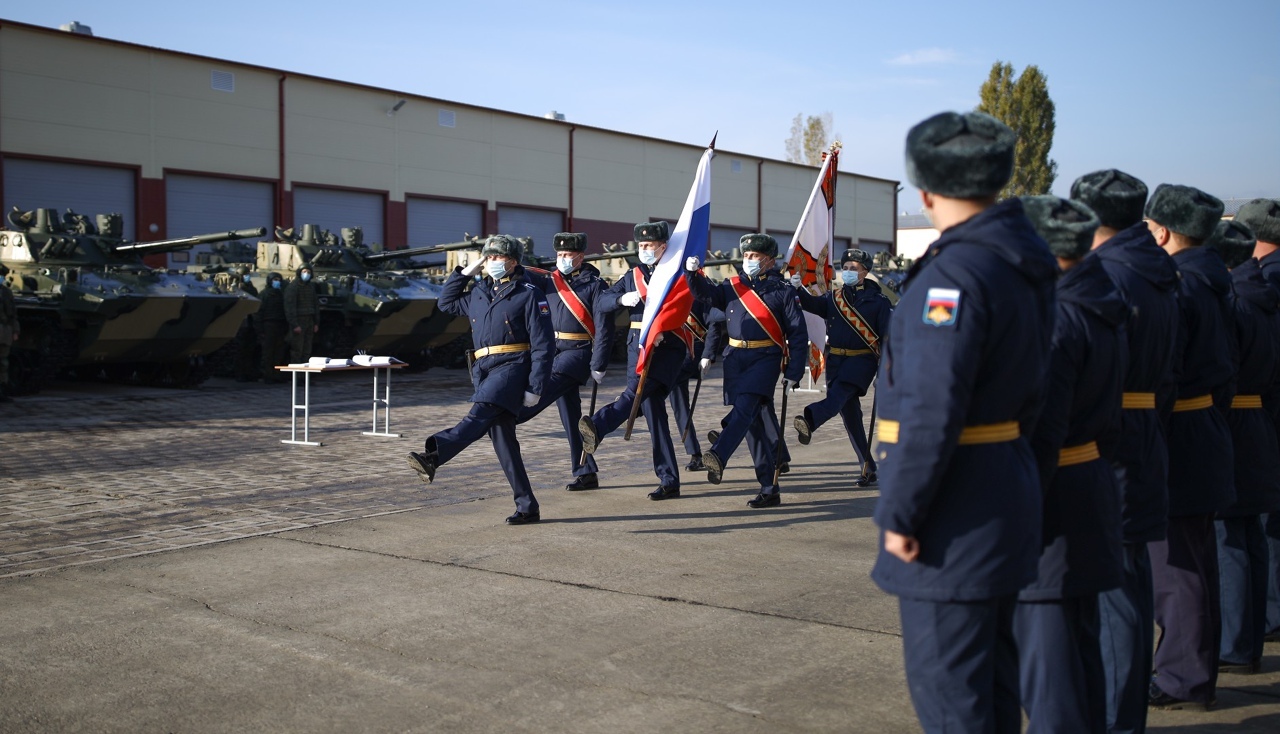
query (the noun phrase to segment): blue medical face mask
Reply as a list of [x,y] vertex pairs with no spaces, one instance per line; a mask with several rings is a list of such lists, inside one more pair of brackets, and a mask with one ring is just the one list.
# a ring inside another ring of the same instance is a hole
[[557,267],[560,272],[564,274],[569,274],[574,269],[573,262],[573,258],[557,257]]
[[643,264],[652,265],[656,263],[658,259],[656,250],[641,249],[639,252],[639,258]]
[[743,270],[749,277],[753,277],[759,273],[762,267],[761,261],[752,259],[743,259]]
[[248,274],[244,274],[242,277],[243,282],[246,283],[250,283],[251,281],[251,276]]
[[856,285],[859,281],[859,276],[857,271],[851,270],[840,270],[841,278],[845,286],[846,285]]
[[282,287],[282,281],[278,280],[272,280],[271,283],[272,288],[278,289]]
[[303,272],[301,275],[301,280],[304,282],[309,282],[311,279],[311,274],[308,272]]
[[491,260],[486,262],[485,268],[488,275],[495,280],[499,280],[506,277],[506,262],[502,260]]

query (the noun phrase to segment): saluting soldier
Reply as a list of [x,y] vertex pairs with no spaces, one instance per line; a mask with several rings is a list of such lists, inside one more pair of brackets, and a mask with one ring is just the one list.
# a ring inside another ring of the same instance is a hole
[[1146,206],[1147,223],[1157,243],[1171,255],[1181,274],[1179,289],[1180,326],[1174,369],[1177,390],[1167,428],[1169,459],[1169,520],[1166,540],[1150,542],[1156,623],[1163,630],[1154,654],[1154,676],[1149,693],[1149,705],[1158,708],[1209,708],[1216,700],[1217,662],[1220,628],[1220,598],[1214,514],[1231,506],[1235,500],[1234,465],[1230,432],[1224,414],[1229,409],[1236,362],[1228,300],[1231,278],[1218,254],[1201,246],[1212,234],[1224,208],[1220,200],[1192,187],[1162,184],[1156,188]]
[[1273,394],[1280,381],[1280,294],[1268,285],[1254,256],[1255,238],[1247,226],[1238,220],[1219,222],[1206,247],[1216,250],[1231,273],[1232,289],[1230,300],[1240,358],[1236,380],[1236,391],[1226,416],[1233,444],[1236,502],[1215,518],[1221,595],[1221,639],[1218,657],[1219,672],[1250,674],[1260,672],[1266,626],[1268,553],[1262,514],[1280,510],[1280,446],[1272,417],[1264,408],[1263,396]]
[[[604,437],[628,420],[637,397],[640,376],[636,372],[640,344],[639,339],[649,281],[654,268],[665,252],[671,232],[667,221],[637,223],[633,231],[641,263],[625,274],[598,297],[596,311],[607,318],[620,307],[630,309],[631,319],[628,340],[628,382],[625,390],[616,400],[580,421],[584,450],[593,454]],[[665,406],[667,396],[678,378],[689,348],[682,335],[670,330],[659,335],[646,359],[649,371],[640,398],[641,407],[650,433],[655,471],[660,485],[647,495],[652,501],[678,497],[680,493],[680,477]]]
[[[427,438],[423,452],[410,452],[407,461],[425,483],[433,480],[437,469],[482,436],[489,434],[497,461],[512,488],[517,511],[506,519],[506,524],[519,525],[540,522],[540,508],[527,476],[516,434],[516,418],[522,407],[534,407],[549,384],[555,346],[549,304],[541,290],[529,282],[520,263],[521,249],[515,239],[501,234],[488,237],[479,258],[465,269],[456,266],[444,286],[437,306],[448,314],[469,318],[475,350],[471,373],[475,386],[470,413],[455,426]],[[483,268],[485,277],[468,290],[473,278]]]
[[1028,732],[1102,732],[1106,730],[1106,690],[1099,638],[1098,594],[1120,586],[1122,543],[1120,497],[1110,463],[1104,459],[1098,444],[1119,429],[1126,346],[1122,332],[1129,309],[1116,293],[1098,257],[1088,256],[1100,220],[1085,205],[1053,196],[1021,197],[1027,214],[1056,257],[1063,272],[1056,285],[1057,302],[1045,404],[1031,440],[1044,491],[1038,578],[1019,593],[1013,624],[1019,655],[1022,704],[1029,718]]
[[800,444],[809,444],[815,430],[837,414],[841,416],[850,441],[862,465],[856,486],[865,487],[877,482],[876,465],[871,454],[861,411],[861,399],[867,392],[878,370],[882,343],[892,311],[892,305],[876,282],[867,278],[872,262],[871,256],[861,249],[851,249],[842,254],[840,274],[842,285],[825,296],[816,296],[801,287],[799,274],[792,276],[791,283],[797,290],[803,309],[827,320],[827,396],[821,400],[810,404],[794,420]]
[[764,425],[777,423],[771,412],[774,391],[780,375],[784,391],[794,389],[806,369],[808,337],[797,294],[774,268],[778,250],[776,239],[764,233],[745,234],[739,242],[743,260],[739,274],[716,286],[701,272],[699,259],[690,256],[686,263],[686,277],[695,298],[725,312],[729,348],[724,365],[724,403],[732,408],[716,441],[702,456],[711,483],[720,484],[725,466],[744,437],[747,441],[760,487],[758,495],[747,504],[755,509],[780,505],[780,489],[775,479],[780,435],[769,436]]
[[612,346],[612,320],[605,315],[594,312],[594,305],[600,293],[608,287],[595,266],[584,262],[587,241],[585,233],[558,233],[553,237],[556,256],[555,269],[550,271],[530,267],[525,269],[526,277],[545,294],[550,307],[556,347],[550,379],[537,404],[520,411],[518,423],[526,422],[554,402],[557,406],[568,440],[573,480],[565,489],[574,491],[598,488],[597,464],[589,453],[583,462],[582,439],[579,427],[582,411],[579,388],[590,379],[598,383],[603,380]]
[[284,307],[289,329],[291,363],[300,363],[305,362],[311,357],[314,334],[318,332],[318,321],[319,307],[316,287],[312,280],[313,273],[310,266],[304,265],[297,269],[295,278],[286,287],[284,295]]
[[1035,579],[1040,546],[1041,484],[1028,438],[1045,396],[1054,313],[1056,262],[1016,198],[995,202],[1011,175],[1016,134],[1004,124],[986,114],[946,112],[927,119],[908,132],[905,168],[940,236],[910,270],[891,321],[882,360],[878,397],[881,413],[878,449],[881,493],[874,517],[883,532],[883,546],[871,576],[882,589],[899,597],[907,680],[915,709],[925,731],[1018,731],[1020,724],[1017,654],[1012,633],[1016,593]]
[[1154,616],[1151,566],[1147,543],[1165,538],[1168,512],[1167,451],[1161,418],[1157,411],[1157,393],[1170,390],[1179,319],[1177,292],[1179,277],[1172,259],[1157,245],[1143,218],[1149,189],[1142,181],[1124,172],[1111,169],[1084,174],[1071,185],[1071,198],[1088,206],[1101,220],[1093,238],[1093,252],[1128,311],[1124,332],[1128,354],[1119,429],[1104,446],[1104,456],[1111,461],[1121,492],[1123,545],[1121,586],[1098,595],[1109,731],[1118,734],[1143,732],[1146,723],[1154,638]]

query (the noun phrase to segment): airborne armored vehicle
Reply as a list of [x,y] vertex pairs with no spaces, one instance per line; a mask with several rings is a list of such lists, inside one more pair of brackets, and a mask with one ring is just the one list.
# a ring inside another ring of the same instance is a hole
[[68,210],[60,221],[57,209],[14,210],[7,215],[12,230],[0,231],[0,260],[11,270],[6,280],[16,297],[22,331],[12,355],[11,381],[19,392],[32,392],[60,372],[72,367],[78,376],[103,374],[116,379],[135,378],[145,383],[193,387],[209,376],[203,358],[232,338],[246,315],[255,311],[259,302],[249,295],[224,291],[210,277],[153,269],[142,262],[143,254],[168,252],[202,244],[261,236],[266,230],[261,228],[150,242],[134,242],[123,240],[120,214],[99,215],[93,220]]

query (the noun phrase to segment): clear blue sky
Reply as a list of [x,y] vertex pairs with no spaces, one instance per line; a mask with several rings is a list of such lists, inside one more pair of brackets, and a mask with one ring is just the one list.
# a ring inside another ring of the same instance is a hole
[[[825,4],[762,1],[612,3],[603,0],[547,2],[341,2],[279,3],[226,0],[204,3],[80,0],[45,0],[0,8],[0,18],[53,27],[76,19],[104,37],[534,115],[559,110],[572,122],[701,145],[718,130],[721,150],[781,159],[794,115],[830,112],[844,145],[841,169],[906,182],[902,156],[904,134],[913,124],[938,111],[971,109],[994,60],[1041,68],[1057,108],[1057,130],[1051,156],[1060,166],[1054,192],[1064,196],[1075,177],[1099,168],[1118,167],[1154,185],[1164,182],[1194,185],[1222,198],[1280,195],[1280,0],[1159,1],[1089,0],[1056,3],[857,0]],[[900,209],[919,210],[909,186]]]

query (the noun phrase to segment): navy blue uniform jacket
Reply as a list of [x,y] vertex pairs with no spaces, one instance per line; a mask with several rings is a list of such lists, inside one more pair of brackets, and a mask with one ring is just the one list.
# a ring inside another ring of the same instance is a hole
[[1059,600],[1118,588],[1121,581],[1121,506],[1115,475],[1105,458],[1058,467],[1060,449],[1096,442],[1119,429],[1127,344],[1122,329],[1129,311],[1115,291],[1098,258],[1090,254],[1059,278],[1048,391],[1042,412],[1031,441],[1045,491],[1038,579],[1018,595],[1024,601]]
[[[832,293],[817,297],[802,289],[797,289],[802,309],[824,318],[827,326],[827,346],[844,349],[867,349],[871,346],[840,314]],[[853,305],[879,337],[879,346],[884,345],[893,305],[882,293],[880,285],[868,278],[857,286],[842,286],[845,301]],[[827,354],[827,383],[847,382],[858,386],[860,394],[865,394],[878,369],[879,358],[874,355],[844,356]]]
[[512,276],[497,283],[487,275],[468,290],[473,279],[463,275],[459,267],[446,280],[438,304],[440,309],[452,315],[469,318],[474,349],[511,344],[529,344],[531,349],[521,352],[489,355],[476,360],[472,367],[472,376],[476,387],[470,401],[495,404],[512,413],[519,413],[525,391],[541,395],[550,377],[554,346],[549,305],[543,293],[526,279],[523,267],[517,266]]
[[[1237,369],[1236,395],[1264,396],[1274,392],[1280,373],[1280,293],[1269,286],[1263,276],[1257,260],[1250,259],[1231,271],[1233,284],[1231,300],[1236,336],[1241,359]],[[1272,416],[1263,409],[1230,409],[1226,417],[1233,439],[1236,502],[1219,516],[1245,516],[1280,510],[1280,451]]]
[[[991,207],[961,224],[948,228],[912,268],[892,318],[880,373],[879,399],[883,418],[899,422],[898,443],[879,445],[881,495],[874,516],[879,527],[919,539],[920,556],[909,565],[881,549],[871,576],[884,591],[908,598],[936,601],[973,601],[1014,594],[1035,578],[1040,547],[1041,488],[1028,437],[1045,396],[1054,315],[1056,262],[1015,198]],[[959,446],[962,428],[1008,421],[1020,423],[1021,438],[999,443]],[[944,317],[949,291],[958,291],[958,300]]]
[[[773,396],[780,375],[797,382],[803,377],[807,361],[808,336],[798,298],[795,291],[777,270],[764,271],[756,278],[740,277],[763,301],[778,322],[786,340],[788,359],[785,374],[782,369],[783,350],[775,344],[768,347],[745,349],[732,348],[727,351],[724,366],[724,397],[726,405],[732,405],[739,393]],[[700,273],[685,273],[695,298],[725,312],[725,331],[729,338],[747,341],[762,341],[770,339],[769,335],[743,305],[729,280],[717,285]]]
[[[1180,319],[1177,296],[1179,276],[1173,261],[1156,243],[1145,222],[1139,222],[1117,233],[1094,251],[1092,256],[1098,258],[1129,312],[1125,327],[1128,361],[1124,385],[1124,392],[1172,394],[1172,370]],[[1124,540],[1129,543],[1143,543],[1164,539],[1167,527],[1168,507],[1168,455],[1161,418],[1155,410],[1135,409],[1122,411],[1121,429],[1103,449],[1103,454],[1115,464],[1122,475],[1121,486]]]
[[[564,277],[567,283],[591,314],[596,331],[591,341],[555,339],[556,351],[551,372],[565,375],[584,385],[590,377],[590,370],[603,371],[607,368],[613,337],[613,325],[611,316],[594,311],[597,298],[608,287],[594,266],[584,263],[580,268]],[[544,293],[550,307],[552,324],[554,332],[585,333],[585,329],[561,297],[550,271],[529,268],[525,269],[526,278]]]
[[[688,349],[684,342],[673,334],[664,334],[654,347],[653,352],[647,359],[649,373],[647,379],[656,381],[669,388],[674,385],[689,354]],[[630,291],[638,291],[635,282],[635,268],[629,270],[610,287],[601,292],[595,306],[597,312],[607,317],[620,307],[617,302],[618,298]],[[640,377],[636,374],[639,348],[639,328],[628,329],[627,341],[628,347],[628,372],[629,384],[634,391]],[[629,308],[631,323],[640,323],[643,319],[645,300],[641,300],[637,305]],[[640,264],[646,284],[654,271],[651,266]]]
[[1235,500],[1233,452],[1230,433],[1224,417],[1234,393],[1235,365],[1234,336],[1228,301],[1232,279],[1217,253],[1195,246],[1175,253],[1173,259],[1181,274],[1179,297],[1181,323],[1174,367],[1177,400],[1212,395],[1216,407],[1179,413],[1169,421],[1169,517],[1206,515],[1227,509]]

